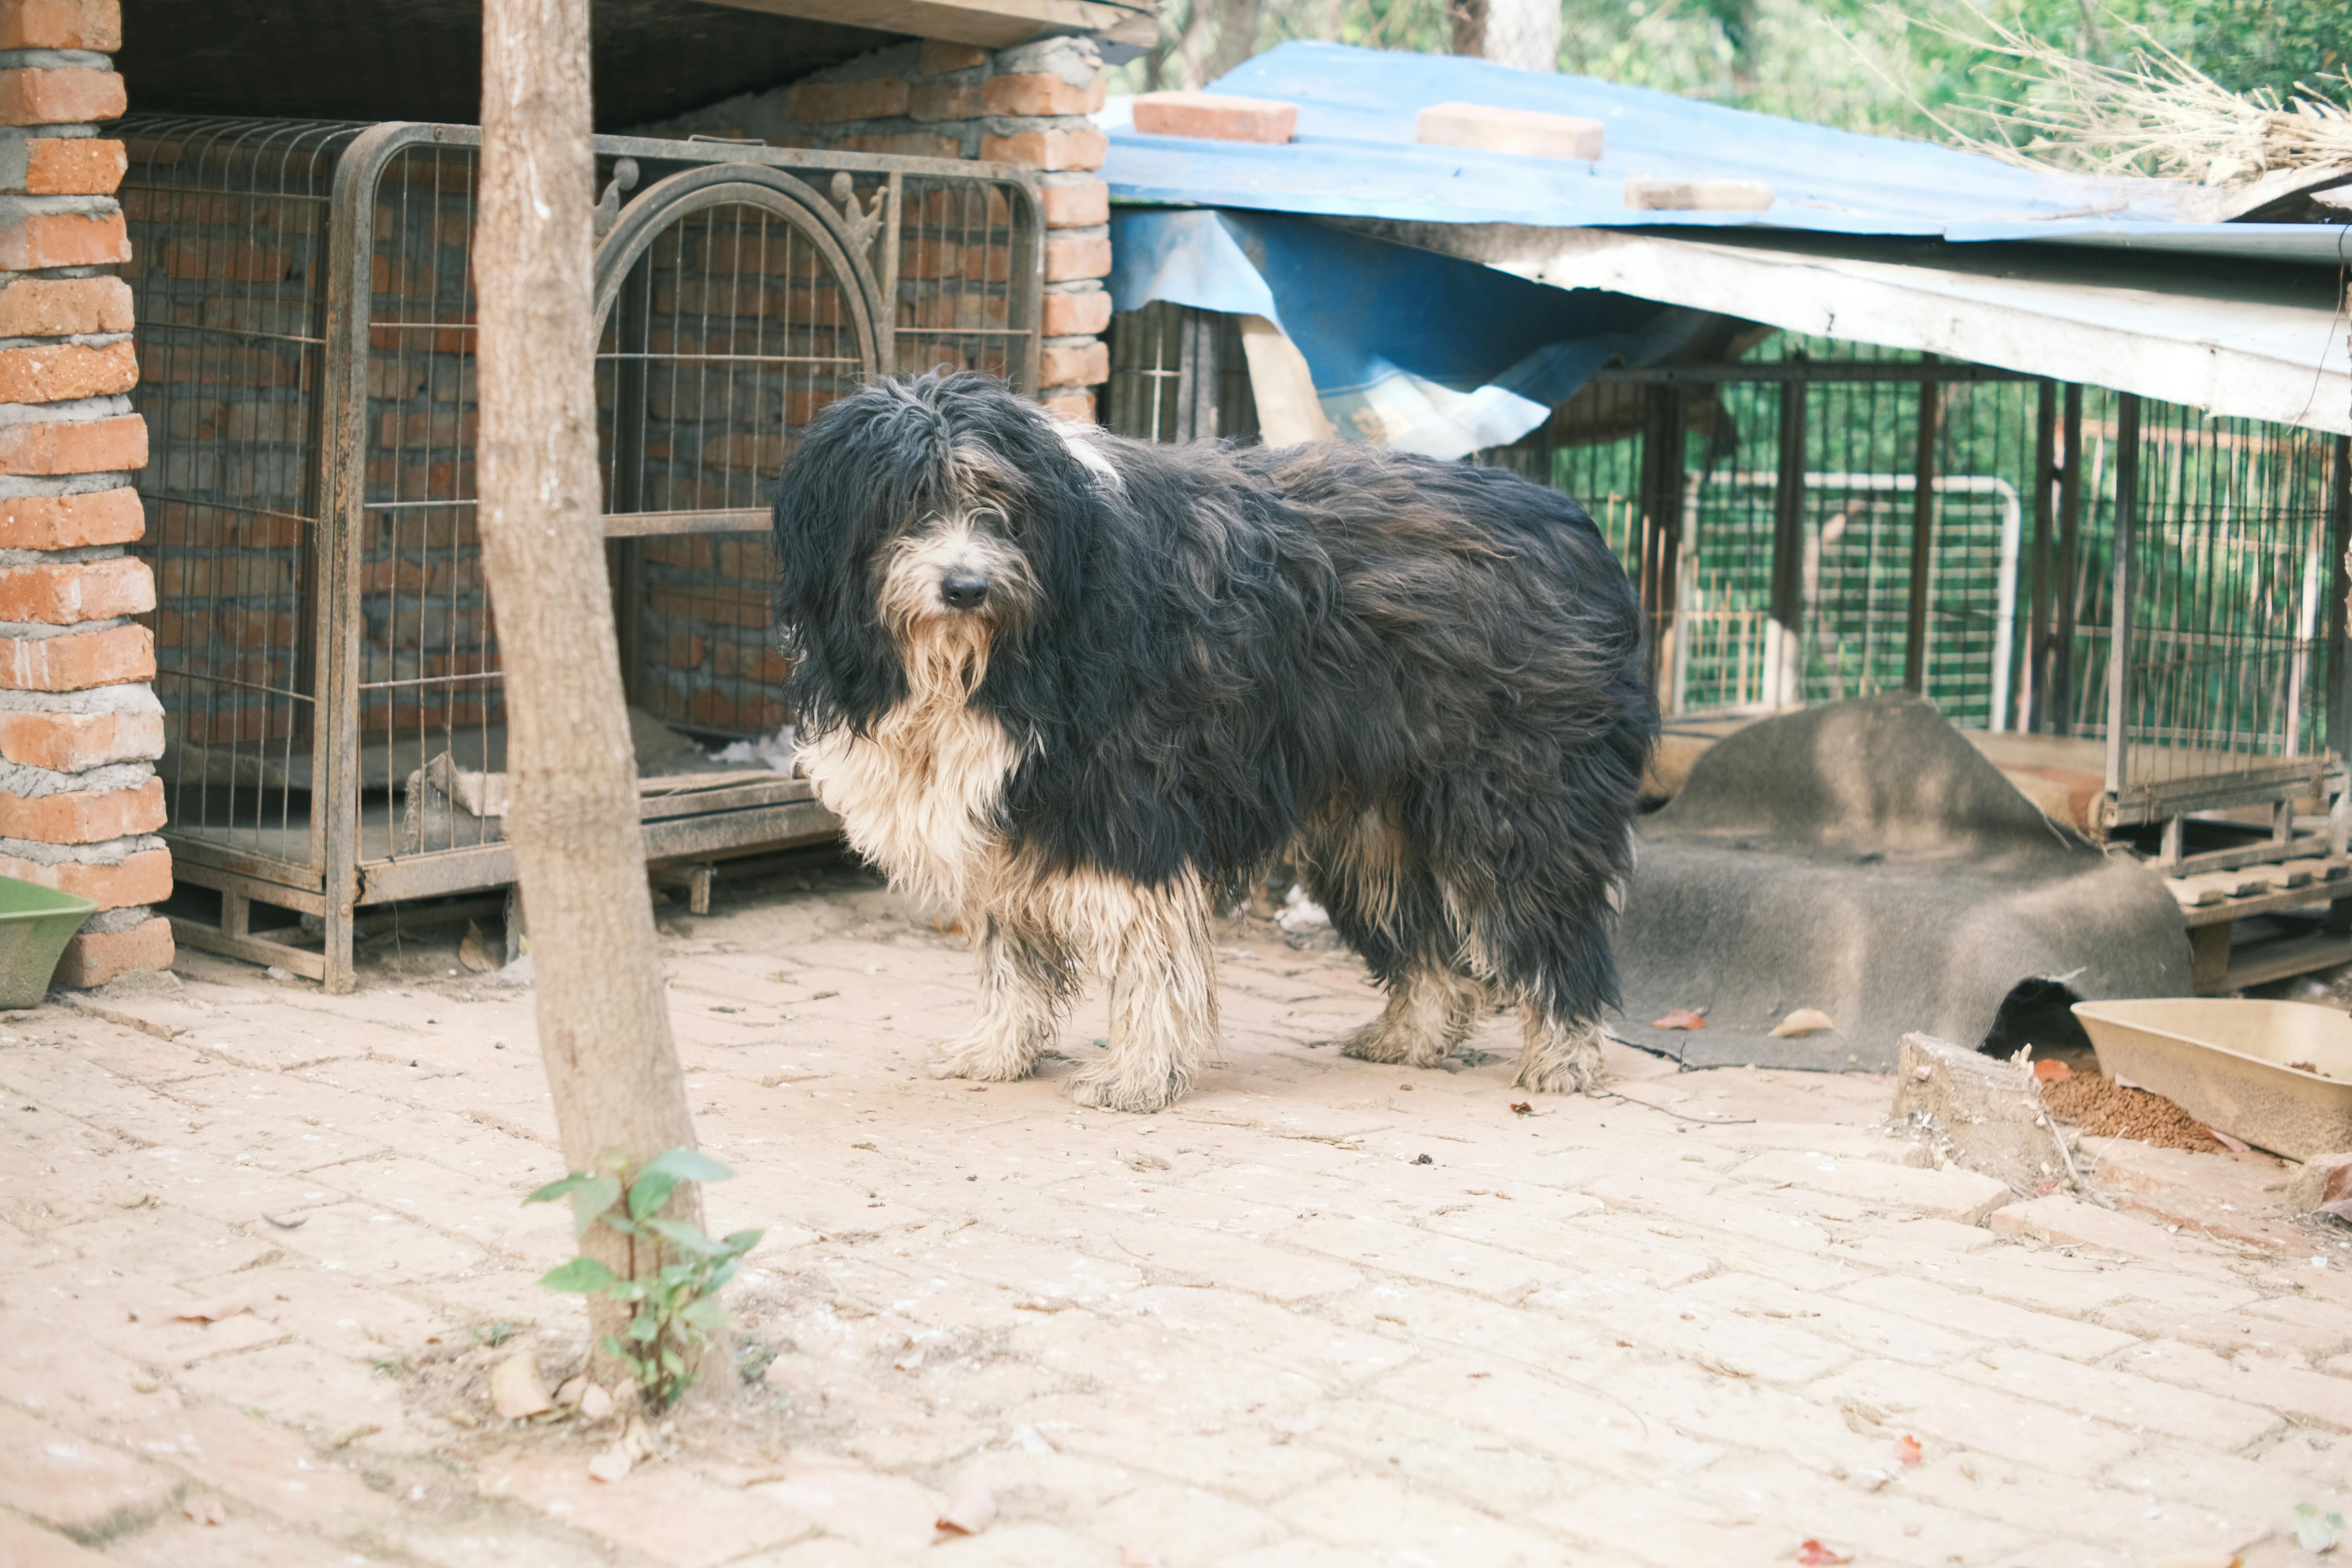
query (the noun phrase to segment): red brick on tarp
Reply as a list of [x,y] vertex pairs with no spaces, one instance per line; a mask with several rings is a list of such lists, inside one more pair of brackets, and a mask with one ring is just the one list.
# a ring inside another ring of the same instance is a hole
[[1277,144],[1290,142],[1296,132],[1297,106],[1285,102],[1195,91],[1169,91],[1139,95],[1133,101],[1132,114],[1135,130],[1150,134]]

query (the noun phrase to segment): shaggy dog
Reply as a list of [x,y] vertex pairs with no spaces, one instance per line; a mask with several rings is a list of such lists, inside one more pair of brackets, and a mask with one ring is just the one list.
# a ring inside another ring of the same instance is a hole
[[947,1047],[941,1076],[1015,1080],[1054,1043],[1061,1014],[1090,973],[1111,980],[1109,1053],[1074,1079],[1082,1104],[1154,1111],[1183,1094],[1218,1042],[1212,917],[1285,855],[1388,992],[1384,1013],[1344,1045],[1355,1058],[1429,1068],[1463,1041],[1490,1000],[1524,1011],[1520,1088],[1576,1092],[1597,1081],[1601,1013],[1617,1000],[1608,931],[1630,865],[1637,787],[1658,720],[1642,667],[1642,620],[1624,571],[1574,502],[1507,472],[1332,442],[1283,449],[1146,444],[1056,422],[994,379],[969,373],[874,383],[823,410],[790,458],[774,507],[779,616],[806,773],[856,849],[926,903],[960,914],[981,959],[981,1018]]

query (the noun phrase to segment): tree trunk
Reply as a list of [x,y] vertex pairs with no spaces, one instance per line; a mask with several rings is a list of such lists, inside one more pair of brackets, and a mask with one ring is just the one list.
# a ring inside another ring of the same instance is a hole
[[1450,7],[1454,53],[1479,56],[1494,62],[1527,70],[1556,71],[1561,36],[1561,0],[1454,0]]
[[[601,530],[592,309],[593,203],[588,0],[485,0],[481,172],[475,268],[478,310],[478,523],[504,673],[511,796],[507,824],[530,920],[538,1032],[568,1169],[584,1171],[614,1152],[635,1165],[669,1148],[693,1145],[692,1125],[671,1032],[644,866],[636,781]],[[599,1226],[583,1248],[619,1274],[630,1271],[625,1239]],[[592,1325],[603,1333],[626,1320],[615,1305],[592,1297]],[[699,1223],[699,1197],[684,1186],[670,1212]]]

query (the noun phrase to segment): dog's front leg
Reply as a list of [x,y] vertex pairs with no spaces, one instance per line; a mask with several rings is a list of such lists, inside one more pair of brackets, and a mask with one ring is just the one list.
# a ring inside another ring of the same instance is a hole
[[1058,942],[994,914],[977,917],[974,946],[979,960],[982,1015],[972,1026],[942,1047],[943,1058],[932,1069],[935,1077],[1007,1082],[1028,1076],[1040,1054],[1052,1044],[1060,1016],[1075,987],[1075,974]]
[[1107,933],[1118,949],[1112,964],[1108,1058],[1073,1080],[1072,1096],[1081,1104],[1130,1112],[1156,1112],[1187,1092],[1219,1036],[1207,893],[1196,877],[1186,876],[1161,887],[1134,890],[1132,913],[1122,930]]

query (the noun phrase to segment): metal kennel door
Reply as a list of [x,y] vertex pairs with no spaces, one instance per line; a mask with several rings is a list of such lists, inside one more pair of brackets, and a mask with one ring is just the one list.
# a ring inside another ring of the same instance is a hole
[[[605,479],[604,526],[613,552],[624,668],[632,701],[662,721],[745,737],[774,731],[783,721],[781,659],[771,645],[768,488],[815,412],[888,363],[887,322],[873,258],[898,182],[879,182],[866,202],[850,174],[835,174],[835,206],[793,173],[756,165],[716,164],[685,170],[656,182],[619,212],[601,243],[596,266],[598,403]],[[615,160],[605,204],[637,177],[635,159]]]

